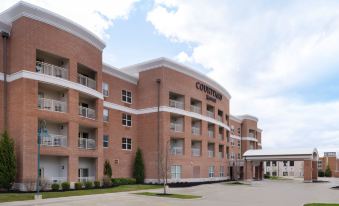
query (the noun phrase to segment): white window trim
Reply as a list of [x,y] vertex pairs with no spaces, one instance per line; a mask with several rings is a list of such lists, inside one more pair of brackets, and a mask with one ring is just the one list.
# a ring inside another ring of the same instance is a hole
[[[109,84],[105,82],[103,82],[102,85],[102,92],[104,97],[108,97],[109,96]],[[107,90],[106,90],[108,94],[108,95],[105,95],[104,92],[105,88],[104,90],[104,85],[107,85]]]
[[126,148],[125,150],[122,146],[122,150],[127,151],[132,151],[132,147],[133,149],[132,144],[132,138],[128,137],[122,137],[122,143],[121,147],[124,143],[123,144],[123,139],[130,139],[131,141],[130,146],[131,144],[131,149],[129,149],[127,148],[128,144],[127,142],[125,143],[126,147]]
[[[127,127],[132,127],[133,125],[132,119],[132,115],[127,113],[122,113],[122,126]],[[131,117],[130,120],[131,125],[129,125],[127,124],[129,121],[127,118],[128,115]],[[124,115],[126,115],[126,121],[126,125],[123,124],[124,119]]]
[[[132,93],[132,91],[124,89],[122,90],[121,91],[121,101],[128,104],[132,104],[133,100],[132,96],[133,96]],[[126,93],[126,100],[127,98],[127,94],[128,92],[132,95],[130,97],[131,101],[132,102],[124,101],[123,98],[123,91],[127,92]]]
[[[182,170],[182,166],[180,165],[172,165],[171,168],[171,179],[181,179]],[[172,170],[172,168],[173,166],[175,171],[173,174]],[[177,169],[181,168],[180,169],[180,170]],[[173,176],[174,173],[174,178]]]
[[[104,108],[103,110],[103,121],[105,122],[109,122],[109,112],[110,114],[109,110],[110,111],[108,108]],[[105,120],[105,119],[104,116],[105,117],[104,113],[105,115],[104,111],[107,110],[108,111],[107,120]]]

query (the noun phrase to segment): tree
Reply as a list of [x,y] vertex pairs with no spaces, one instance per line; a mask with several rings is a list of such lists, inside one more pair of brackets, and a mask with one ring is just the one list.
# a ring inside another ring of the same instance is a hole
[[139,184],[145,183],[144,182],[144,164],[141,150],[142,149],[138,148],[135,158],[134,165],[133,177],[136,179],[136,183]]
[[16,160],[14,148],[14,142],[9,136],[6,130],[2,135],[0,141],[0,187],[9,190],[12,186],[15,180],[16,174]]
[[167,140],[165,146],[165,150],[160,152],[160,178],[162,179],[163,187],[163,194],[167,194],[167,186],[169,173],[171,172],[170,169],[170,161],[169,154],[171,149],[170,144],[170,140]]
[[318,169],[318,176],[320,177],[324,177],[324,171],[320,169],[319,171]]
[[325,177],[331,177],[332,176],[331,171],[329,165],[327,165],[325,172]]
[[112,177],[112,168],[110,163],[107,159],[104,164],[104,175],[110,178]]

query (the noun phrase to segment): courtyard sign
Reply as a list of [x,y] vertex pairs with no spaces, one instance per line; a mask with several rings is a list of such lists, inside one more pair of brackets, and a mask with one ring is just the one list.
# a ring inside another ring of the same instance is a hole
[[207,94],[206,97],[207,100],[212,100],[210,101],[216,102],[216,99],[222,100],[222,94],[216,91],[210,87],[205,84],[204,84],[200,82],[196,82],[196,88],[206,93]]

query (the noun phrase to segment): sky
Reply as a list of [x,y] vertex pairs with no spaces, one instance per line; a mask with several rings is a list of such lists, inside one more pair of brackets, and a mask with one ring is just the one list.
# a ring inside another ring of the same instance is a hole
[[[178,61],[206,74],[226,88],[232,96],[230,105],[231,113],[235,115],[250,114],[259,118],[259,127],[263,129],[263,148],[318,148],[320,152],[329,151],[339,151],[339,1],[333,0],[275,0],[239,0],[235,1],[221,0],[105,0],[71,0],[28,0],[27,2],[35,4],[64,16],[82,25],[97,35],[107,43],[103,56],[104,62],[119,68],[162,56]],[[2,0],[0,12],[17,2],[16,0]]]

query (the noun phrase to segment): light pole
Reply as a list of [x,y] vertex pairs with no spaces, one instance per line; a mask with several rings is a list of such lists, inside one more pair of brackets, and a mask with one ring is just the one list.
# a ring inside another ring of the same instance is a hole
[[38,131],[37,148],[38,148],[37,155],[37,175],[36,188],[36,192],[35,199],[42,199],[42,195],[40,193],[40,159],[40,150],[41,140],[43,136],[46,126],[46,121],[44,120],[40,120],[38,126]]

